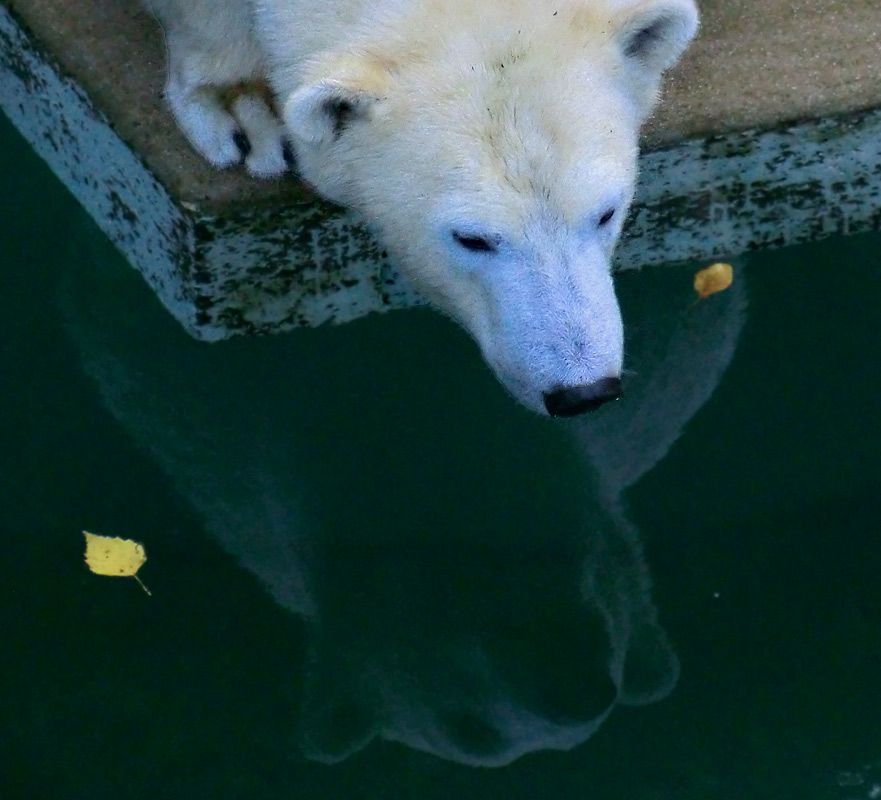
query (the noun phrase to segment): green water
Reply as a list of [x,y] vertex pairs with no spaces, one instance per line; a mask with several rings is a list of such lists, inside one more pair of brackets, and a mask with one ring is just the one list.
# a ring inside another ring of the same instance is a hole
[[[426,309],[372,317],[344,327],[208,346],[188,339],[5,122],[0,130],[3,290],[0,294],[0,532],[0,799],[65,798],[365,798],[639,798],[872,798],[881,795],[881,424],[878,412],[881,279],[879,234],[740,258],[734,287],[702,303],[693,302],[691,266],[624,274],[619,281],[629,340],[625,398],[591,418],[562,424],[535,418],[504,395],[463,333]],[[83,565],[82,529],[144,541],[150,559],[140,572],[152,597],[131,580],[92,576]]]

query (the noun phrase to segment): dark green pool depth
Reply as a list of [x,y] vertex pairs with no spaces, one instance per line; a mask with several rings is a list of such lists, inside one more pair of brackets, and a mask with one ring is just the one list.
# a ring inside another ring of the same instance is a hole
[[[732,290],[696,305],[690,285],[696,265],[624,273],[618,280],[630,343],[625,399],[590,420],[561,424],[531,416],[503,393],[464,334],[428,309],[374,316],[343,327],[208,345],[189,340],[5,121],[0,128],[3,191],[0,248],[7,277],[0,298],[0,599],[0,799],[139,798],[441,799],[870,798],[881,795],[881,353],[879,233],[741,258]],[[83,529],[145,543],[147,596],[133,580],[92,576],[83,564]],[[610,704],[620,687],[643,705]],[[614,659],[627,659],[625,677],[608,675]]]

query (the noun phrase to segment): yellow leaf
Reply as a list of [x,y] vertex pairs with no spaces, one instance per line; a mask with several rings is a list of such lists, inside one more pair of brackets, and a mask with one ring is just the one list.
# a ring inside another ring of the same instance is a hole
[[143,545],[134,541],[102,536],[83,531],[86,541],[85,562],[93,573],[101,575],[134,577],[146,592],[150,592],[136,574],[139,569],[146,561],[146,554]]
[[700,298],[704,299],[710,295],[728,288],[733,280],[733,267],[729,264],[720,262],[711,265],[697,272],[694,278],[694,288]]

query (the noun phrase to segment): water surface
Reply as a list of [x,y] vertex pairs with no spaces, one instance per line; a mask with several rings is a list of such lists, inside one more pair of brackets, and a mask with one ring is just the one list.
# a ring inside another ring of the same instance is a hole
[[[741,258],[733,288],[700,304],[692,296],[693,265],[624,274],[618,279],[629,334],[626,396],[594,417],[561,423],[536,418],[507,398],[462,332],[427,309],[374,316],[346,326],[208,346],[189,339],[6,124],[0,130],[3,175],[0,370],[0,507],[3,664],[0,673],[0,797],[5,798],[571,798],[870,798],[881,794],[881,491],[878,234]],[[82,529],[144,541],[149,559],[141,573],[152,597],[130,580],[95,577],[82,564]]]

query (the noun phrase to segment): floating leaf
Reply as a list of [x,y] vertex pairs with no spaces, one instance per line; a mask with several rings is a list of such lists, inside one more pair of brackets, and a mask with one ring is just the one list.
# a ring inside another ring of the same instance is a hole
[[99,575],[114,576],[134,577],[149,596],[150,592],[136,574],[139,569],[146,561],[146,554],[143,545],[137,542],[116,537],[106,537],[83,531],[86,541],[85,562],[92,572]]
[[728,288],[733,280],[733,269],[730,264],[718,262],[711,265],[697,272],[694,278],[694,288],[700,298],[704,299],[710,295]]

